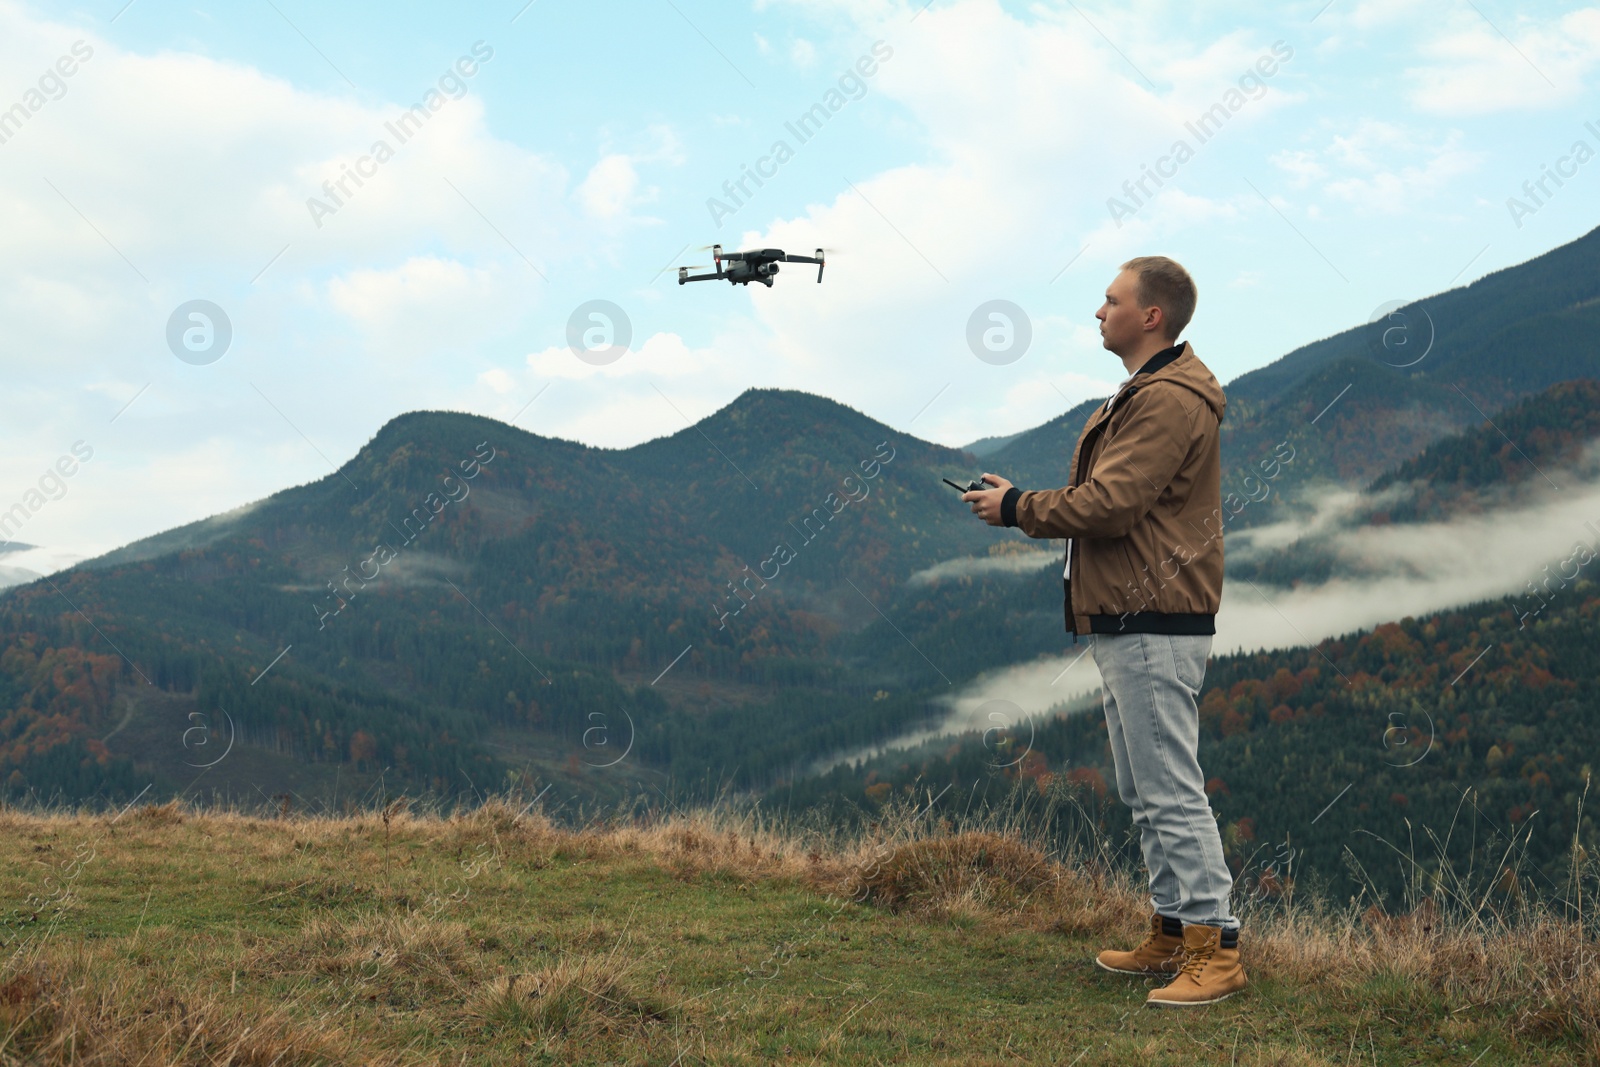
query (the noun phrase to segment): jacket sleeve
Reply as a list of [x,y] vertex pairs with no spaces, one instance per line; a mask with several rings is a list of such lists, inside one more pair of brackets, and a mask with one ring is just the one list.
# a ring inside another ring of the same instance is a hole
[[1180,398],[1181,389],[1156,386],[1138,390],[1125,401],[1126,409],[1116,432],[1105,439],[1095,465],[1082,485],[1058,489],[1020,492],[1014,503],[1015,524],[1033,538],[1094,537],[1123,536],[1150,511],[1158,497],[1170,484],[1191,448],[1194,408],[1185,409]]

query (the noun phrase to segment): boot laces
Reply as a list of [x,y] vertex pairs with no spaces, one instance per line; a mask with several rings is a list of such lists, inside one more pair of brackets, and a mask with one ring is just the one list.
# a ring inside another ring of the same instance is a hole
[[1137,951],[1143,951],[1149,949],[1154,949],[1161,938],[1169,936],[1164,931],[1152,930],[1138,947]]
[[1180,970],[1180,974],[1187,974],[1192,978],[1198,981],[1200,973],[1210,960],[1216,947],[1213,942],[1188,952]]

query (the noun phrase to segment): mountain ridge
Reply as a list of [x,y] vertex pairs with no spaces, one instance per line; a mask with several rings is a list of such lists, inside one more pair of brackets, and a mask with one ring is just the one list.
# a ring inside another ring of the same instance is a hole
[[[793,779],[820,756],[878,742],[942,720],[941,696],[992,667],[1060,653],[1060,582],[1042,565],[1037,577],[998,567],[931,584],[908,581],[936,565],[1013,553],[1027,538],[976,522],[941,477],[976,476],[980,456],[904,433],[832,398],[795,389],[750,389],[688,426],[624,449],[601,449],[471,413],[425,410],[394,416],[330,473],[240,507],[159,533],[0,596],[0,715],[9,716],[12,741],[0,746],[0,789],[122,790],[140,769],[160,768],[164,787],[184,788],[183,714],[226,719],[250,747],[370,785],[380,781],[448,792],[509,774],[596,787],[595,716],[629,723],[628,748],[641,782],[724,781],[741,790]],[[1279,366],[1272,396],[1232,390],[1224,426],[1225,494],[1253,501],[1230,521],[1230,530],[1293,516],[1328,485],[1356,489],[1558,374],[1600,379],[1600,354],[1584,342],[1600,304],[1579,297],[1600,282],[1571,278],[1552,296],[1547,261],[1527,276],[1541,295],[1472,311],[1495,328],[1465,329],[1417,367],[1399,367],[1351,346]],[[1096,397],[1004,442],[980,462],[1026,487],[1066,484],[1065,465]],[[207,774],[222,787],[254,785],[237,760]],[[1295,445],[1295,461],[1268,475],[1260,464],[1280,441]],[[1594,234],[1563,259],[1595,254]]]

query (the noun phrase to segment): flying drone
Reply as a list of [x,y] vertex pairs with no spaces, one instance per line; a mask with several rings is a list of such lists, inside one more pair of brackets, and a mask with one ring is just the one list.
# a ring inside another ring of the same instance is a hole
[[824,249],[818,247],[814,258],[787,254],[781,249],[764,249],[723,254],[719,244],[711,246],[715,267],[715,273],[691,275],[690,270],[704,269],[704,265],[678,267],[678,280],[680,285],[699,280],[726,279],[731,284],[746,284],[756,280],[771,288],[780,263],[815,263],[819,267],[817,281],[820,285],[824,266]]

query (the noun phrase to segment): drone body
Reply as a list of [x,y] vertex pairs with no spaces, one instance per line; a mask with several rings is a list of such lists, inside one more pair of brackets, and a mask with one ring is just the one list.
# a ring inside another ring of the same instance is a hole
[[694,281],[718,279],[725,279],[731,284],[746,284],[757,280],[770,288],[782,262],[814,263],[819,266],[817,282],[821,283],[824,266],[824,249],[818,248],[814,257],[789,255],[780,249],[761,249],[723,255],[720,245],[712,245],[716,272],[690,276],[689,271],[697,268],[684,266],[678,268],[680,285]]

